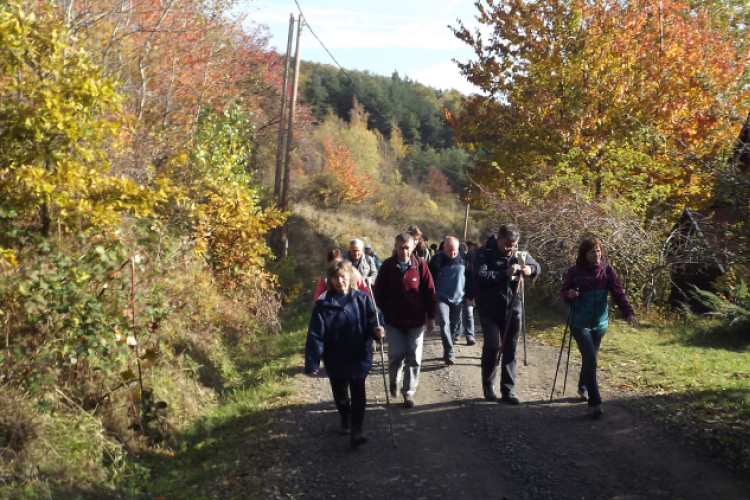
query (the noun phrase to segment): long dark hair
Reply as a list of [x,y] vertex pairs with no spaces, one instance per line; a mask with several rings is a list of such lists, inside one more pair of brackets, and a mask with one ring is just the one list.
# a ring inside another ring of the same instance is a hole
[[598,246],[602,252],[602,261],[604,258],[604,250],[603,246],[601,242],[598,238],[594,237],[590,237],[583,240],[579,246],[576,261],[576,265],[583,267],[590,266],[590,265],[585,255],[592,249]]

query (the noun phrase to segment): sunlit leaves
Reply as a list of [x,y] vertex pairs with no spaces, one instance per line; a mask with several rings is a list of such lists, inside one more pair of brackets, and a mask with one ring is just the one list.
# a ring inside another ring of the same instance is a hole
[[163,193],[155,192],[124,178],[110,176],[103,146],[116,141],[119,123],[109,118],[121,112],[120,99],[114,89],[113,82],[103,77],[100,70],[85,51],[75,45],[67,32],[50,12],[39,9],[36,14],[26,12],[21,1],[11,0],[0,7],[0,137],[0,189],[4,194],[0,204],[5,217],[12,212],[21,217],[28,217],[39,208],[43,208],[42,228],[49,227],[52,216],[61,228],[89,225],[118,225],[121,212],[131,210],[142,216]]
[[[546,0],[535,2],[513,0],[480,6],[479,20],[490,28],[488,36],[474,33],[460,25],[455,35],[474,49],[476,60],[458,65],[466,77],[489,94],[472,98],[463,113],[446,115],[458,134],[458,142],[473,150],[490,154],[479,161],[478,180],[491,187],[536,186],[548,193],[576,185],[593,197],[617,192],[644,206],[663,200],[675,204],[705,200],[710,183],[701,167],[703,162],[724,156],[733,143],[748,105],[747,66],[747,44],[737,43],[737,31],[723,30],[708,11],[680,0],[638,2]],[[500,168],[500,176],[492,167],[493,160]]]

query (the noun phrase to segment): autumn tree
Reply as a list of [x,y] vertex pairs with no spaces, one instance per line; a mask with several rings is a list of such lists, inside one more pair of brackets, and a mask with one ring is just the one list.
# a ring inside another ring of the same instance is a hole
[[436,167],[434,166],[429,168],[428,173],[425,179],[425,184],[428,190],[433,197],[437,197],[445,195],[451,192],[451,188],[445,175]]
[[324,150],[323,157],[323,168],[321,172],[313,176],[310,182],[309,192],[312,200],[315,204],[329,208],[337,208],[345,203],[355,205],[360,203],[376,192],[376,187],[370,174],[365,173],[357,174],[356,163],[347,146],[343,145],[337,145],[328,140],[324,140],[322,145]]
[[131,211],[140,216],[149,212],[154,202],[163,197],[164,193],[152,190],[123,177],[110,175],[108,159],[101,147],[117,143],[121,102],[113,83],[92,60],[88,52],[71,44],[62,25],[49,9],[38,9],[36,13],[27,11],[23,2],[12,0],[0,6],[0,141],[3,145],[0,151],[0,219],[20,227],[37,226],[45,237],[54,222],[60,230],[79,230],[90,224],[100,227],[119,225],[122,211]]
[[709,9],[680,0],[644,1],[597,1],[541,0],[537,2],[484,0],[477,3],[479,22],[488,28],[488,34],[471,31],[462,24],[453,30],[456,36],[473,48],[477,59],[459,64],[460,71],[487,94],[471,98],[462,112],[445,114],[457,132],[459,144],[483,155],[475,175],[490,190],[529,186],[543,194],[573,188],[594,197],[619,192],[642,208],[661,201],[676,204],[705,198],[710,179],[699,167],[702,159],[726,156],[748,106],[747,67],[747,44],[737,43],[736,33],[715,22]]

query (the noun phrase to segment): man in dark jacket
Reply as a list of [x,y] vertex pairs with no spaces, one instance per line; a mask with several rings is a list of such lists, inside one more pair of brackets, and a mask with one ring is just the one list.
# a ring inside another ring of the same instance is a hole
[[[429,265],[431,274],[435,285],[437,300],[437,322],[440,330],[443,347],[443,357],[446,365],[455,365],[455,359],[454,344],[461,327],[461,316],[465,298],[467,264],[466,253],[459,249],[459,242],[457,238],[449,236],[445,239],[443,250],[436,253]],[[473,344],[473,334],[470,342]]]
[[402,392],[405,406],[410,409],[414,404],[413,398],[417,388],[421,364],[422,351],[425,326],[428,332],[434,331],[436,311],[436,298],[434,285],[426,264],[423,260],[411,254],[414,247],[414,238],[408,233],[400,233],[395,239],[395,254],[384,261],[378,274],[373,292],[377,303],[385,318],[386,335],[388,339],[390,388],[391,394],[395,397],[397,393],[397,384],[403,372],[403,383]]
[[[477,310],[484,337],[481,365],[483,390],[485,399],[492,401],[498,400],[493,389],[497,372],[496,361],[501,348],[500,342],[509,314],[511,319],[505,343],[502,347],[501,386],[502,401],[515,405],[519,403],[514,386],[517,366],[516,357],[516,350],[520,334],[524,300],[520,296],[516,300],[512,311],[509,311],[514,293],[519,284],[518,275],[522,273],[526,277],[536,277],[541,272],[541,266],[527,253],[524,268],[520,265],[516,254],[520,232],[516,225],[508,224],[501,227],[496,238],[492,237],[487,240],[486,246],[478,250],[475,258],[472,275],[478,290]],[[469,286],[467,290],[470,299],[473,299],[473,287]]]
[[367,285],[372,285],[375,281],[378,272],[374,261],[371,256],[367,255],[364,251],[364,243],[359,239],[354,239],[350,241],[348,252],[344,252],[344,258],[350,262],[354,268],[356,268],[365,280]]

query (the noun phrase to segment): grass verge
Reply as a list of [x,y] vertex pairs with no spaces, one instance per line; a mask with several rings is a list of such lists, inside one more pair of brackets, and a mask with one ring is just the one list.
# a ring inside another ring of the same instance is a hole
[[[693,442],[698,443],[713,457],[720,459],[735,470],[750,471],[750,334],[723,329],[710,320],[697,320],[689,325],[675,325],[645,322],[636,330],[619,321],[611,322],[601,348],[599,359],[599,370],[604,382],[630,406],[679,432]],[[559,346],[565,319],[536,304],[529,308],[528,323],[530,336],[547,344]],[[579,354],[573,346],[573,358]]]
[[[223,392],[214,405],[206,400],[202,415],[171,436],[165,446],[140,452],[122,453],[115,457],[104,457],[102,440],[109,443],[99,422],[83,411],[73,420],[34,411],[37,416],[30,429],[44,429],[44,436],[63,435],[55,446],[46,446],[47,453],[65,453],[57,460],[77,466],[75,470],[64,469],[65,478],[57,477],[62,473],[33,468],[23,477],[3,478],[0,473],[0,498],[9,500],[58,498],[79,499],[200,499],[263,498],[286,438],[284,425],[275,425],[287,418],[283,407],[294,393],[292,386],[292,376],[301,364],[301,354],[306,336],[306,317],[296,316],[284,321],[281,333],[269,337],[264,348],[240,363],[242,380]],[[19,418],[33,410],[19,408]],[[171,387],[161,387],[166,391],[180,389]],[[92,456],[100,456],[88,464]]]
[[181,498],[203,499],[222,498],[262,498],[287,435],[282,426],[271,425],[283,419],[283,407],[287,399],[294,394],[291,377],[299,364],[306,335],[306,318],[296,317],[285,322],[281,333],[275,337],[264,358],[253,360],[245,367],[245,383],[232,391],[200,421],[191,429],[177,436],[171,451],[154,454],[142,462],[150,471],[150,482],[139,492],[147,493],[150,498],[176,499]]

